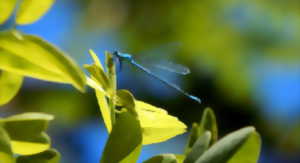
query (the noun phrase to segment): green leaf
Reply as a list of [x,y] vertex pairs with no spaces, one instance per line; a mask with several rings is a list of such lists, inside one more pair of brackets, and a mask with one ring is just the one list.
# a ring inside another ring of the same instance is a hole
[[202,116],[200,123],[201,124],[193,123],[193,124],[190,135],[189,134],[188,142],[185,148],[185,154],[188,154],[196,141],[197,141],[197,139],[207,131],[210,131],[212,137],[211,138],[211,144],[215,143],[217,141],[218,137],[218,132],[216,119],[214,113],[212,109],[208,108],[206,108],[203,113]]
[[198,138],[198,139],[194,144],[191,150],[184,161],[184,163],[194,163],[208,148],[210,143],[211,137],[211,133],[208,131],[206,131],[203,135]]
[[[91,76],[91,77],[95,82],[96,84],[100,85],[103,91],[105,90],[109,90],[110,88],[109,79],[107,75],[104,71],[103,67],[99,59],[96,54],[93,50],[89,50],[89,52],[92,58],[93,58],[94,64],[92,65],[84,65],[85,68],[90,72]],[[92,86],[92,87],[96,89],[95,86]]]
[[0,0],[0,24],[2,24],[13,14],[14,8],[15,10],[17,0]]
[[186,156],[182,154],[175,154],[176,158],[178,163],[183,163],[183,161],[184,161]]
[[54,0],[22,0],[18,11],[17,12],[16,23],[19,24],[30,24],[36,21],[42,17],[48,10],[53,4],[56,1]]
[[61,156],[59,152],[54,149],[49,149],[45,151],[34,155],[21,156],[17,157],[17,159],[16,163],[59,163],[60,161]]
[[108,104],[105,94],[104,94],[100,91],[95,89],[98,105],[99,105],[102,117],[104,121],[104,123],[106,127],[108,132],[110,133],[112,129],[112,125],[111,112],[109,107]]
[[57,48],[38,37],[30,35],[23,35],[14,30],[9,32],[0,32],[0,69],[6,70],[20,75],[28,76],[39,79],[44,80],[66,83],[70,83],[79,90],[84,91],[84,88],[86,79],[83,72],[81,70],[75,63],[72,59],[67,56]]
[[206,108],[203,113],[200,124],[199,125],[199,129],[198,134],[199,136],[203,134],[207,131],[209,131],[211,132],[212,144],[216,142],[218,138],[218,132],[216,118],[214,113],[212,109],[210,108]]
[[226,136],[217,142],[213,145],[198,159],[197,159],[196,163],[223,163],[227,162],[237,154],[238,154],[239,150],[243,149],[244,144],[248,142],[246,141],[251,137],[254,132],[255,134],[255,129],[252,127],[247,127],[242,129],[241,129],[230,134]]
[[20,88],[22,84],[23,80],[23,76],[12,73],[5,71],[1,71],[0,69],[0,106],[5,104],[7,103],[16,95]]
[[46,133],[45,132],[48,126],[49,121],[53,119],[53,116],[47,114],[37,113],[23,113],[25,114],[21,114],[8,117],[4,119],[1,119],[2,124],[3,122],[3,127],[7,132],[10,138],[13,153],[24,155],[29,155],[39,153],[46,150],[50,147],[50,139]]
[[261,145],[261,140],[259,135],[257,132],[253,132],[246,141],[243,145],[237,152],[228,162],[229,163],[241,163],[239,162],[248,163],[257,163],[259,158]]
[[176,163],[178,162],[175,155],[173,154],[160,154],[162,155],[158,155],[151,158],[143,162],[144,163]]
[[116,121],[110,134],[109,138],[107,142],[102,156],[101,163],[132,163],[137,161],[139,154],[141,150],[142,142],[142,135],[139,121],[136,116],[127,111],[121,111],[121,113],[117,114]]
[[13,153],[11,149],[10,140],[8,135],[5,130],[4,130],[1,125],[0,130],[0,162],[3,163],[14,163]]
[[163,109],[154,106],[144,102],[136,100],[135,102],[135,106],[141,125],[143,133],[143,144],[150,144],[162,142],[174,137],[185,132],[187,127],[187,126],[175,117],[170,115]]
[[99,85],[100,85],[103,90],[109,90],[110,85],[109,84],[109,80],[105,73],[98,65],[94,64],[92,65],[84,65],[84,67],[88,70],[90,74],[92,79]]
[[137,113],[135,109],[135,101],[133,95],[127,90],[118,90],[117,93],[118,101],[118,105],[123,107],[127,109],[128,109],[128,111],[134,115],[138,116],[137,115]]
[[103,67],[98,57],[97,58],[97,54],[91,49],[89,49],[89,52],[91,56],[92,57],[95,64],[95,65],[99,66],[100,69],[104,71]]
[[101,114],[103,118],[105,126],[106,126],[108,132],[110,133],[112,129],[112,118],[111,111],[108,105],[108,102],[106,96],[108,96],[108,94],[106,91],[110,89],[109,79],[104,71],[103,66],[102,66],[100,61],[95,53],[91,50],[89,52],[93,59],[94,63],[93,65],[85,65],[85,68],[90,72],[91,76],[91,78],[87,78],[87,84],[95,90],[96,95],[99,107],[100,107]]
[[197,123],[193,123],[192,126],[188,139],[185,149],[184,153],[187,155],[191,150],[194,144],[197,140],[199,137],[199,131],[198,133],[199,128],[198,130],[199,127]]

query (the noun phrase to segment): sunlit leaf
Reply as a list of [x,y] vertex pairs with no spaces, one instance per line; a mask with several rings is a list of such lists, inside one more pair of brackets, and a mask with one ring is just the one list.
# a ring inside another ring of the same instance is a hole
[[107,94],[103,88],[96,82],[98,81],[94,81],[96,80],[89,77],[86,77],[86,84],[92,88],[96,90],[101,92],[101,93],[105,95],[106,94]]
[[0,24],[3,24],[13,13],[14,9],[16,5],[17,0],[0,0]]
[[108,80],[109,80],[105,73],[100,61],[95,53],[91,50],[89,52],[93,59],[94,63],[94,65],[93,66],[87,65],[84,67],[90,72],[91,76],[92,77],[88,78],[87,83],[90,87],[94,88],[99,106],[100,108],[101,114],[108,132],[111,132],[112,126],[111,113],[110,109],[108,105],[107,98],[106,99],[107,94],[106,90],[108,89],[109,85]]
[[103,67],[96,53],[91,49],[89,49],[89,53],[93,59],[94,63],[95,63],[95,65],[99,66],[100,69],[104,71]]
[[100,108],[101,114],[108,132],[111,132],[112,128],[112,123],[110,110],[107,102],[106,97],[103,93],[97,90],[95,90],[98,103]]
[[138,115],[137,114],[135,106],[135,100],[132,94],[127,90],[118,90],[117,93],[119,105],[125,108],[131,113],[134,115]]
[[12,73],[5,71],[1,71],[0,69],[0,106],[5,104],[7,103],[16,95],[20,88],[22,84],[23,78],[23,76]]
[[18,121],[35,120],[42,120],[49,121],[54,119],[54,116],[48,114],[42,113],[26,112],[28,113],[19,114],[15,115],[5,118],[6,123],[7,122],[12,121]]
[[242,163],[240,162],[247,163],[257,163],[259,158],[261,145],[261,140],[259,135],[257,132],[253,132],[250,136],[242,146],[228,162],[229,163]]
[[[237,154],[239,153],[239,150],[243,150],[243,147],[249,138],[251,138],[254,133],[255,133],[255,129],[252,127],[248,127],[241,129],[230,134],[226,136],[217,142],[208,149],[195,163],[216,163],[218,162],[223,163],[227,162]],[[240,152],[243,153],[245,152]]]
[[179,163],[183,163],[183,161],[184,161],[186,156],[182,154],[177,154],[175,155],[178,162]]
[[60,163],[60,160],[61,156],[59,152],[54,149],[49,149],[40,153],[38,153],[34,155],[21,156],[17,157],[17,159],[16,163]]
[[143,162],[144,163],[178,163],[178,162],[175,155],[173,154],[160,154],[162,155],[155,156]]
[[186,125],[180,121],[175,117],[170,115],[164,110],[151,105],[141,101],[136,100],[135,102],[136,106],[136,110],[141,123],[141,126],[143,130],[143,144],[150,144],[162,142],[174,137],[185,132],[186,130]]
[[137,159],[141,150],[142,142],[142,136],[141,132],[140,123],[136,116],[127,111],[121,111],[121,113],[117,114],[116,121],[110,134],[109,138],[107,142],[102,156],[101,163],[131,163],[136,162]]
[[54,0],[22,0],[18,11],[17,13],[16,22],[18,24],[30,24],[36,21],[44,15],[53,4],[56,1]]
[[105,73],[98,65],[94,64],[92,65],[84,65],[84,67],[88,70],[90,74],[92,79],[104,90],[108,90],[110,86],[109,85],[109,80]]
[[86,78],[80,68],[76,65],[74,61],[59,50],[57,48],[38,37],[30,35],[23,35],[15,31],[10,32],[2,32],[0,35],[0,69],[6,70],[14,73],[39,79],[57,82],[67,83],[71,83],[73,86],[82,91],[84,90],[85,82]]
[[109,80],[106,73],[105,73],[102,65],[98,57],[94,51],[93,50],[89,50],[89,52],[92,58],[93,58],[94,64],[90,65],[85,65],[85,67],[90,73],[95,82],[102,87],[103,90],[108,90],[109,88]]
[[7,132],[11,141],[11,144],[13,153],[25,155],[30,155],[34,154],[39,153],[46,150],[50,147],[50,140],[45,131],[46,130],[48,126],[48,122],[53,119],[53,116],[47,114],[37,113],[23,113],[25,114],[21,114],[8,117],[4,119],[1,119],[2,124],[3,122],[3,127]]
[[10,140],[8,135],[5,130],[4,130],[1,125],[0,130],[0,162],[3,163],[14,163],[14,161],[13,154],[11,149]]
[[206,131],[202,136],[200,136],[194,144],[191,150],[187,155],[185,161],[184,159],[184,163],[194,163],[208,148],[210,143],[211,137],[211,133],[210,131]]

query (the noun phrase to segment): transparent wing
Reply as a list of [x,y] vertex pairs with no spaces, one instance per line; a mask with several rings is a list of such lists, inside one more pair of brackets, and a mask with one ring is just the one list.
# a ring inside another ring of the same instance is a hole
[[159,71],[165,71],[182,75],[186,75],[190,73],[190,69],[189,68],[179,64],[172,62],[170,55],[175,53],[179,48],[181,44],[178,42],[171,42],[166,44],[165,44],[156,48],[143,53],[135,58],[136,61],[148,69],[152,71],[158,70]]
[[159,63],[151,65],[153,66],[153,67],[167,71],[174,73],[176,73],[182,75],[186,75],[190,73],[190,69],[189,68],[182,65],[167,61],[160,61]]

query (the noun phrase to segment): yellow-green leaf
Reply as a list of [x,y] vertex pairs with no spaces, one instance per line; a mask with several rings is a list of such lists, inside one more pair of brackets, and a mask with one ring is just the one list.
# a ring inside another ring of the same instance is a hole
[[91,77],[94,81],[96,83],[100,86],[103,91],[108,89],[109,87],[109,80],[104,71],[97,65],[95,64],[91,64],[93,65],[84,65],[84,66],[89,72],[91,76]]
[[178,163],[183,163],[183,161],[184,161],[186,156],[183,154],[175,154],[176,158]]
[[200,136],[207,131],[210,131],[212,135],[211,136],[212,144],[216,142],[218,138],[218,132],[216,118],[214,113],[212,109],[210,108],[206,108],[203,113],[200,124],[199,123],[198,135]]
[[5,122],[14,121],[22,121],[20,120],[24,121],[29,120],[27,121],[36,120],[42,120],[49,121],[54,119],[54,116],[47,114],[43,113],[27,112],[28,113],[19,114],[10,116],[6,118],[5,117]]
[[[199,157],[195,163],[204,163],[227,162],[233,158],[234,158],[236,154],[238,158],[241,158],[241,153],[242,154],[245,154],[246,151],[243,149],[249,145],[248,142],[256,131],[255,132],[255,128],[251,127],[246,127],[241,129],[240,129],[228,135],[221,139],[210,147],[210,148]],[[258,156],[256,153],[259,153],[259,147],[261,146],[254,145],[255,147],[253,151],[251,151],[255,153],[246,156],[242,156],[243,157],[253,157],[255,158],[244,159],[247,160],[252,160],[248,163],[255,163],[258,158]],[[252,149],[251,144],[249,149],[253,150]],[[245,162],[241,160],[236,162]],[[254,142],[251,139],[250,142]],[[239,151],[242,150],[241,152]]]
[[118,101],[117,99],[118,105],[119,105],[126,108],[128,111],[134,115],[138,115],[137,114],[135,106],[135,100],[132,94],[127,90],[121,89],[122,90],[118,90],[117,93]]
[[185,161],[184,159],[184,163],[194,163],[208,148],[210,143],[211,137],[211,132],[209,131],[207,131],[201,135],[194,144],[191,150],[187,155]]
[[162,142],[174,137],[185,132],[187,128],[185,124],[180,121],[175,117],[170,115],[164,110],[151,105],[141,101],[136,100],[135,102],[136,108],[137,113],[141,123],[141,126],[143,130],[143,144],[150,144]]
[[59,163],[60,161],[61,156],[59,152],[57,150],[53,149],[49,149],[45,151],[34,155],[30,155],[22,156],[17,157],[17,159],[16,163]]
[[108,132],[111,132],[112,128],[111,114],[110,111],[106,98],[106,96],[101,92],[97,90],[95,90],[98,103],[98,104],[100,108],[101,114],[103,119]]
[[160,155],[154,156],[147,160],[142,163],[178,163],[176,155],[172,154],[162,154]]
[[116,121],[110,134],[109,138],[107,142],[100,162],[103,163],[133,163],[137,161],[142,145],[142,137],[140,123],[136,116],[125,110],[120,111],[122,112],[118,114],[117,113]]
[[[25,155],[29,155],[38,153],[42,151],[44,151],[50,148],[50,141],[49,137],[45,135],[41,135],[41,136],[37,142],[29,142],[31,140],[19,141],[12,140],[11,142],[12,148],[14,153]],[[24,142],[27,141],[29,141],[28,142]],[[33,138],[36,139],[38,138]]]
[[98,57],[97,56],[97,55],[94,51],[90,49],[89,52],[91,56],[92,57],[95,64],[95,65],[99,66],[99,67],[103,72],[103,67]]
[[87,78],[87,83],[88,85],[96,90],[100,91],[105,94],[106,94],[106,92],[109,88],[109,80],[107,75],[104,71],[103,67],[99,59],[96,54],[93,50],[89,50],[89,52],[92,58],[93,58],[94,64],[90,65],[84,65],[84,66],[90,73],[91,78]]
[[91,73],[91,77],[89,78],[88,76],[87,80],[87,84],[91,87],[95,89],[95,91],[99,107],[100,107],[101,114],[108,132],[110,133],[112,129],[112,125],[111,114],[110,108],[109,108],[106,96],[107,96],[106,90],[108,90],[109,85],[108,80],[109,80],[106,74],[100,61],[95,53],[91,50],[89,50],[89,52],[93,59],[94,63],[91,67],[91,65],[86,65],[85,68]]
[[200,136],[198,131],[199,129],[199,125],[197,123],[193,123],[192,126],[188,139],[184,152],[187,156],[188,152],[189,154],[194,144],[197,140],[199,137]]
[[54,0],[22,0],[18,11],[17,12],[16,23],[19,24],[30,24],[36,21],[44,15],[53,4],[56,1]]
[[259,158],[261,145],[261,140],[259,135],[257,132],[253,132],[242,146],[228,162],[229,163],[241,163],[239,162],[248,163],[257,163]]
[[7,103],[16,95],[22,84],[23,78],[23,76],[12,73],[5,71],[1,71],[0,69],[0,106],[5,104]]
[[0,0],[0,24],[3,24],[13,13],[14,9],[16,6],[16,4],[17,0]]
[[9,137],[7,133],[2,127],[1,125],[0,130],[0,163],[14,163],[13,153],[11,149],[10,141]]
[[34,154],[39,153],[46,150],[50,147],[50,139],[45,132],[48,126],[49,121],[53,119],[53,116],[47,114],[37,113],[26,113],[22,114],[16,115],[1,119],[1,123],[3,123],[3,127],[7,132],[9,136],[11,143],[13,153],[24,155],[30,155]]
[[0,33],[0,69],[6,70],[10,72],[43,80],[65,83],[69,83],[78,89],[82,91],[84,90],[86,79],[82,71],[71,58],[54,46],[39,38],[35,36],[29,35],[23,35],[15,31],[11,31],[9,32],[4,32]]

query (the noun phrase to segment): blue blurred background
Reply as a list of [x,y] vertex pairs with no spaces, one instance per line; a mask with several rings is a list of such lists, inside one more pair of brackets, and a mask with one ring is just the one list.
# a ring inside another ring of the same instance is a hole
[[[199,121],[203,109],[207,106],[212,107],[217,115],[221,136],[227,133],[248,125],[254,125],[262,136],[263,144],[260,162],[265,163],[281,162],[288,163],[300,163],[300,54],[300,2],[291,0],[249,1],[232,0],[228,1],[192,0],[181,1],[177,0],[153,1],[141,0],[58,0],[48,13],[35,24],[19,27],[24,32],[38,35],[69,53],[81,66],[92,62],[88,54],[88,49],[94,49],[102,59],[105,50],[118,50],[134,54],[138,57],[146,54],[156,58],[170,59],[178,63],[186,65],[191,69],[192,73],[184,78],[170,74],[166,75],[168,79],[175,82],[189,92],[200,97],[203,102],[202,106],[197,104],[159,82],[126,65],[118,75],[118,88],[130,89],[137,98],[166,109],[170,114],[178,117],[189,126],[194,122]],[[81,94],[69,86],[60,85],[27,78],[23,88],[13,101],[4,107],[8,111],[16,112],[39,111],[53,114],[57,117],[50,126],[49,133],[52,137],[54,146],[62,153],[64,162],[80,163],[85,162],[98,162],[107,138],[93,91],[89,90],[87,94]],[[186,142],[187,133],[164,143],[144,146],[140,161],[160,153],[181,153]]]

